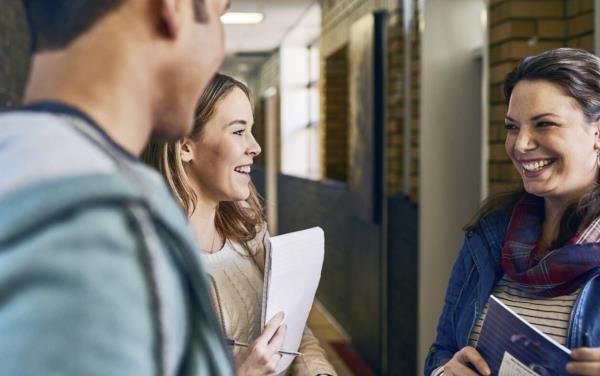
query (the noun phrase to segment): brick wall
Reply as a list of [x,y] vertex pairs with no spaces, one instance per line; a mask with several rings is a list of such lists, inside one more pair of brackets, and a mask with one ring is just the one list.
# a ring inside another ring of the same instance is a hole
[[[415,204],[418,194],[418,93],[419,82],[418,77],[418,39],[414,40],[411,53],[413,58],[412,67],[416,72],[411,77],[413,89],[410,94],[412,102],[412,140],[411,150],[408,156],[411,160],[411,201],[403,195],[404,162],[405,158],[404,133],[405,112],[404,108],[405,92],[405,41],[403,9],[398,9],[389,13],[387,51],[388,55],[387,110],[387,179],[386,195],[388,199],[388,297],[388,348],[387,375],[416,374],[417,324],[417,305],[418,235],[418,208]],[[415,22],[414,35],[418,31]],[[398,267],[402,265],[402,272],[398,272]]]
[[593,0],[568,0],[567,16],[565,13],[565,3],[561,0],[490,0],[489,11],[490,100],[490,124],[489,133],[490,151],[489,172],[490,194],[511,189],[520,184],[520,177],[510,162],[504,150],[505,131],[504,126],[504,118],[507,109],[503,93],[503,82],[506,76],[522,58],[550,49],[561,47],[566,44],[591,48],[593,44]]
[[348,177],[348,150],[349,94],[348,69],[348,49],[346,45],[323,60],[321,76],[321,124],[320,128],[321,136],[321,168],[323,177],[346,182]]
[[388,177],[387,181],[386,194],[392,196],[402,192],[403,175],[404,169],[403,163],[404,159],[404,56],[404,38],[402,18],[404,14],[400,11],[390,16],[388,27],[388,81],[387,88],[388,94],[387,112],[387,132],[388,150],[387,171]]
[[568,46],[572,47],[583,48],[593,53],[594,47],[594,0],[569,0],[567,10],[567,19],[566,28],[568,40]]
[[[338,153],[328,150],[330,146],[347,144],[340,137],[347,137],[347,132],[339,131],[340,123],[336,121],[332,126],[336,128],[336,132],[328,132],[327,113],[325,99],[331,83],[327,83],[327,70],[339,63],[339,52],[346,49],[347,37],[350,25],[360,17],[372,11],[384,9],[389,12],[388,41],[388,73],[387,77],[388,103],[387,137],[388,143],[387,174],[388,182],[386,192],[389,197],[402,193],[405,154],[404,147],[404,47],[403,15],[397,1],[381,1],[339,0],[333,1],[323,0],[322,5],[322,25],[321,48],[323,56],[322,95],[322,134],[328,133],[327,142],[323,144],[323,153],[324,172],[327,168],[327,154],[343,155],[345,151]],[[412,202],[418,202],[419,178],[419,74],[419,41],[418,23],[414,22],[412,31],[411,96],[412,105],[411,136],[411,143],[409,152],[411,177],[409,194]],[[414,0],[415,20],[418,20],[418,1]],[[325,172],[323,177],[331,177],[336,175]],[[332,82],[339,82],[339,77],[331,77]],[[348,116],[337,114],[337,118]],[[339,139],[333,142],[332,137]]]
[[374,0],[321,0],[321,6],[322,14],[320,46],[321,56],[321,78],[320,82],[321,94],[321,119],[320,123],[321,141],[321,163],[322,177],[346,182],[348,177],[349,159],[348,155],[349,105],[348,60],[348,35],[352,23],[362,16],[372,11],[376,5]]
[[412,202],[418,202],[420,178],[419,169],[419,155],[420,151],[419,140],[420,118],[420,38],[419,26],[418,22],[419,16],[418,1],[414,0],[414,12],[413,19],[415,20],[412,26],[411,37],[412,50],[411,67],[411,102],[412,112],[411,121],[411,139],[410,152],[409,156],[411,161],[411,180],[409,197]]
[[399,9],[390,14],[388,29],[388,116],[387,122],[388,154],[388,181],[387,192],[388,196],[393,196],[403,191],[404,157],[410,158],[410,190],[409,195],[412,202],[418,202],[419,180],[419,109],[420,71],[418,14],[417,1],[414,1],[414,21],[411,31],[411,89],[409,94],[411,99],[411,143],[409,153],[405,156],[404,143],[404,97],[405,87],[404,70],[405,60],[403,14],[403,10]]
[[348,36],[348,31],[352,23],[364,15],[376,10],[384,9],[390,11],[392,11],[397,8],[398,0],[321,0],[322,18],[322,28],[321,49],[327,55],[331,52],[337,49],[347,42]]
[[0,109],[20,104],[27,76],[29,63],[29,41],[25,17],[21,6],[21,2],[15,1],[2,2],[0,16]]

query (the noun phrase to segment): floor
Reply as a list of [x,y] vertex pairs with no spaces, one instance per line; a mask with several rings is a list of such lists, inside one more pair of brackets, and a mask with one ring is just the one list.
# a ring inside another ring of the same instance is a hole
[[370,376],[374,374],[356,352],[352,347],[348,337],[343,330],[319,302],[316,302],[309,316],[308,325],[316,336],[327,353],[329,360],[336,370],[339,376]]

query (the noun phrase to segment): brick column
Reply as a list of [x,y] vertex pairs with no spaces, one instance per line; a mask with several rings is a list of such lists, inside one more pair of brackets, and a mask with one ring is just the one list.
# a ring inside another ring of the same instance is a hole
[[413,17],[414,21],[412,25],[411,34],[411,77],[411,89],[410,93],[411,103],[411,143],[410,147],[411,171],[410,198],[412,202],[418,202],[419,198],[420,174],[419,167],[420,157],[420,146],[419,142],[420,134],[420,88],[421,66],[420,49],[419,14],[418,1],[414,0],[413,5],[414,13]]
[[386,192],[388,196],[393,196],[402,192],[402,187],[404,152],[404,111],[403,107],[404,97],[404,38],[402,18],[402,13],[391,15],[388,30],[388,105],[387,127],[388,151],[388,159],[387,163],[388,167],[388,184],[386,188]]
[[567,10],[567,23],[566,27],[569,47],[573,47],[586,49],[587,51],[594,52],[594,0],[569,0]]
[[564,4],[562,0],[490,0],[489,11],[490,99],[490,122],[489,135],[490,149],[489,172],[490,194],[511,189],[519,185],[521,181],[519,175],[506,155],[504,148],[505,133],[504,126],[504,119],[507,109],[503,92],[503,83],[506,76],[523,57],[537,54],[543,51],[563,46],[565,41],[565,29]]
[[411,103],[410,149],[405,151],[405,131],[404,126],[406,111],[404,107],[405,93],[405,37],[402,11],[391,16],[388,28],[388,117],[387,121],[388,143],[388,180],[387,193],[390,197],[403,191],[405,158],[409,158],[410,168],[410,190],[409,195],[412,202],[418,202],[419,180],[419,107],[420,77],[419,37],[417,0],[413,4],[414,20],[411,31],[411,64],[410,68],[411,76],[411,86],[409,95]]
[[346,45],[325,58],[322,68],[321,91],[321,140],[322,144],[321,151],[322,174],[324,178],[347,181],[348,173],[348,127],[349,95],[348,90],[349,86],[348,79],[348,49]]

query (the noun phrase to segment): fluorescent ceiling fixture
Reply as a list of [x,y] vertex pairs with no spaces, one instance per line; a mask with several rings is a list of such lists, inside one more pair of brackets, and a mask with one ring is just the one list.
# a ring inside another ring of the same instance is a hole
[[225,24],[257,24],[263,21],[264,17],[263,13],[251,12],[228,12],[221,17],[221,21]]

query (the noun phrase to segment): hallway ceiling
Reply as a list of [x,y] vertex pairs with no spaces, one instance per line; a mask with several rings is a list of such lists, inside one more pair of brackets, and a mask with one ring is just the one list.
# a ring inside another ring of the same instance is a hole
[[299,20],[316,0],[231,0],[231,12],[260,12],[264,14],[264,18],[261,23],[253,25],[225,25],[226,59],[222,71],[231,72],[237,72],[241,77],[245,75],[263,62],[273,51],[277,49],[288,32]]
[[271,51],[277,48],[286,34],[297,22],[315,0],[231,0],[231,12],[260,12],[264,14],[264,18],[261,23],[253,25],[225,25],[226,39],[226,48],[227,54],[231,55],[237,53],[249,53]]

